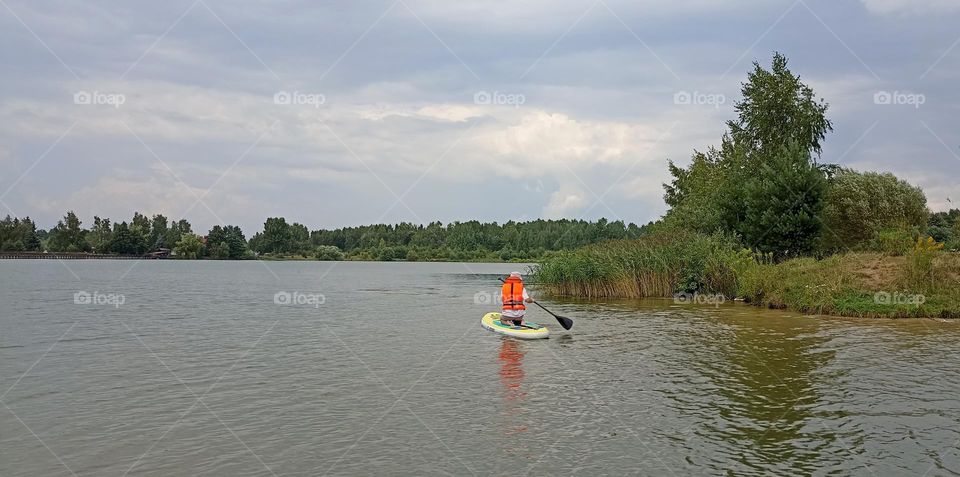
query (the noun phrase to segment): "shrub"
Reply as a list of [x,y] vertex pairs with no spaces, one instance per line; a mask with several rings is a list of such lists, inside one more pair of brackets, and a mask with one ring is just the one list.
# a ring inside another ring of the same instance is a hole
[[824,232],[823,249],[829,252],[869,248],[871,242],[882,230],[897,229],[925,229],[929,215],[924,194],[921,189],[906,182],[889,173],[861,172],[846,170],[833,177],[829,184],[823,212]]
[[872,250],[891,256],[901,256],[905,255],[913,248],[917,235],[914,230],[902,227],[885,229],[877,232],[870,246]]
[[343,260],[344,256],[341,250],[337,246],[323,245],[319,245],[314,253],[314,257],[318,260],[325,261],[338,261]]
[[944,244],[936,242],[932,237],[918,238],[908,258],[906,270],[907,276],[907,282],[910,287],[917,291],[929,292],[933,291],[936,281],[934,270],[934,260],[943,248]]

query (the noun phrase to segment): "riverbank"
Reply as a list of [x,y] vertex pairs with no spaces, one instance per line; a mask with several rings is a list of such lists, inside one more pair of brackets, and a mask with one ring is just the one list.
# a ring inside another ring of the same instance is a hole
[[728,299],[739,298],[756,306],[838,316],[899,318],[916,317],[960,318],[960,254],[941,251],[932,241],[919,244],[902,256],[870,252],[853,252],[834,255],[823,259],[799,258],[777,263],[741,248],[734,238],[720,234],[710,236],[681,231],[676,233],[650,236],[635,240],[604,243],[557,255],[541,262],[536,270],[535,277],[538,287],[549,294],[588,298],[622,298],[671,297],[680,294],[722,295]]

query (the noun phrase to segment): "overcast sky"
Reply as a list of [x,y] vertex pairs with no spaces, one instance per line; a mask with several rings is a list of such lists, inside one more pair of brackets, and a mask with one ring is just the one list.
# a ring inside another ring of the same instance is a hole
[[251,236],[268,216],[282,216],[314,228],[401,221],[508,220],[560,217],[648,222],[664,213],[661,184],[668,180],[667,160],[687,164],[692,151],[717,144],[753,60],[768,65],[774,50],[787,54],[792,69],[828,101],[836,132],[827,138],[822,159],[863,170],[890,171],[924,188],[932,210],[943,210],[960,201],[960,33],[959,0],[698,0],[432,1],[408,0],[361,2],[191,0],[155,2],[26,1],[0,0],[0,214],[29,215],[47,229],[70,208],[89,226],[94,215],[128,220],[134,210],[190,220],[198,232],[220,223],[239,224]]

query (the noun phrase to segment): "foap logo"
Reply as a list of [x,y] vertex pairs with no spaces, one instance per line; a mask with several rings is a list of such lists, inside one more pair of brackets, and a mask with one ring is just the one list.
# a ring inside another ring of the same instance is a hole
[[78,291],[73,294],[74,305],[108,305],[117,308],[125,303],[125,297],[123,294],[91,292],[83,291]]
[[727,102],[725,95],[717,93],[702,93],[698,91],[689,92],[687,91],[679,91],[673,94],[673,98],[674,104],[686,106],[689,105],[703,105],[712,106],[716,109]]
[[112,106],[117,109],[127,101],[125,95],[117,93],[108,93],[96,91],[91,92],[83,91],[74,92],[74,104],[81,105],[103,105]]
[[874,299],[875,304],[884,305],[904,305],[919,306],[925,303],[925,295],[921,294],[909,294],[897,292],[891,293],[885,291],[875,292]]
[[473,301],[475,305],[499,305],[501,302],[501,297],[500,293],[492,293],[485,291],[481,291],[474,294]]
[[924,94],[919,93],[895,91],[891,92],[887,91],[879,91],[874,94],[873,100],[875,105],[902,105],[913,106],[917,109],[926,102],[926,98]]
[[327,101],[323,94],[315,93],[306,93],[298,91],[278,91],[274,96],[274,105],[312,106],[317,109]]
[[525,104],[525,95],[517,93],[505,93],[497,91],[490,92],[482,90],[474,93],[474,103],[477,105],[486,105],[509,106],[518,107]]
[[717,307],[727,301],[725,296],[722,294],[679,293],[674,295],[674,304],[687,304],[710,305]]
[[324,294],[314,293],[304,293],[296,291],[291,292],[279,291],[274,296],[274,303],[278,305],[303,305],[318,307],[326,302]]

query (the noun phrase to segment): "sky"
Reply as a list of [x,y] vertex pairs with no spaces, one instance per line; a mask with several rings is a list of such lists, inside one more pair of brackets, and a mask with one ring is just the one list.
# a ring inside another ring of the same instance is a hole
[[947,210],[960,201],[960,28],[960,0],[690,0],[676,2],[646,0],[486,1],[216,1],[114,2],[0,0],[0,215],[31,216],[41,228],[49,228],[70,209],[89,226],[94,215],[129,221],[134,211],[190,220],[197,232],[222,224],[240,225],[248,236],[261,229],[265,217],[280,216],[316,229],[376,223],[527,220],[539,218],[608,219],[642,224],[662,216],[668,160],[686,165],[693,151],[718,144],[753,60],[768,66],[774,50],[788,56],[791,69],[828,102],[835,131],[827,137],[821,160],[861,170],[892,172],[925,190],[931,210]]

